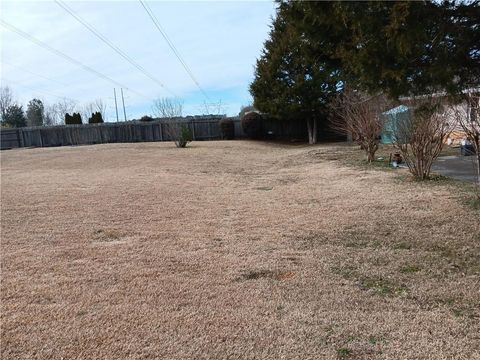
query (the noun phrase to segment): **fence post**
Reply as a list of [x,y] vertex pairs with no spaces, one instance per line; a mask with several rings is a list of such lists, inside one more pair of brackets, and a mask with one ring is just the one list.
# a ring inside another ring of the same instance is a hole
[[16,131],[17,137],[17,139],[19,147],[24,147],[23,144],[23,133],[22,129],[17,129]]
[[195,142],[196,139],[195,134],[195,123],[193,119],[191,120],[192,134],[192,138]]
[[43,147],[43,135],[41,129],[38,129],[39,136],[41,147]]

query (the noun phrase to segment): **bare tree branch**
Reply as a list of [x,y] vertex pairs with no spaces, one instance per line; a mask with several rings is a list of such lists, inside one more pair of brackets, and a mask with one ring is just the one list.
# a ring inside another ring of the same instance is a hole
[[94,106],[95,112],[99,112],[102,116],[103,119],[106,120],[106,112],[107,106],[103,101],[103,100],[99,98],[94,101]]
[[411,101],[409,117],[399,117],[394,127],[394,144],[400,151],[412,175],[420,179],[425,179],[429,178],[432,164],[438,156],[443,148],[444,142],[453,129],[454,125],[450,122],[440,99],[431,97]]
[[387,105],[385,98],[381,95],[369,96],[346,88],[345,90],[334,99],[331,105],[333,116],[331,120],[331,127],[338,132],[349,137],[358,144],[365,150],[368,162],[373,162],[375,154],[378,148],[383,123],[380,115]]
[[480,93],[468,93],[465,98],[466,101],[462,104],[450,104],[449,110],[455,119],[457,123],[462,129],[466,136],[467,140],[472,146],[475,152],[476,164],[476,168],[478,193],[480,197]]
[[52,105],[45,105],[44,112],[44,124],[45,126],[49,126],[56,125],[57,123],[57,115],[55,107],[55,104],[50,104]]
[[0,110],[1,120],[3,121],[7,113],[7,109],[14,104],[13,95],[11,89],[7,86],[0,88]]
[[159,98],[155,99],[152,107],[152,110],[155,116],[161,118],[173,118],[182,116],[183,108],[183,101],[177,98]]
[[176,146],[181,148],[186,147],[188,142],[192,141],[192,135],[187,123],[183,122],[181,118],[182,117],[183,103],[179,98],[160,98],[155,100],[152,109],[155,116],[164,119],[163,128],[169,138],[174,142]]
[[55,123],[58,124],[63,124],[65,119],[65,114],[69,113],[69,114],[74,112],[76,107],[76,103],[75,101],[71,99],[63,98],[63,99],[52,105],[52,111],[54,112],[55,116]]

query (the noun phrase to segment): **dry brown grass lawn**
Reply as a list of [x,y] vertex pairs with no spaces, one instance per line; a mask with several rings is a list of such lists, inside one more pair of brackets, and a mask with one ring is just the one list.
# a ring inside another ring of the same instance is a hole
[[1,350],[3,359],[115,359],[140,358],[189,359],[311,359],[328,358],[377,359],[480,359],[480,215],[462,204],[461,195],[448,185],[399,181],[397,173],[346,166],[335,160],[352,148],[324,144],[315,147],[266,144],[244,141],[227,142],[196,142],[188,149],[177,149],[168,143],[114,144],[78,147],[11,150],[1,153]]

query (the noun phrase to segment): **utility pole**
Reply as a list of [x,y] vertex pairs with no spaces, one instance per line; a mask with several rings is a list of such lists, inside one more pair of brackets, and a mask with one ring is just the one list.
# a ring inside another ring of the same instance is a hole
[[116,114],[117,122],[119,122],[118,111],[117,102],[116,95],[116,91],[114,87],[114,94],[115,104]]
[[127,121],[125,109],[124,97],[123,92],[123,88],[121,88],[121,93],[122,99],[123,109],[125,122]]

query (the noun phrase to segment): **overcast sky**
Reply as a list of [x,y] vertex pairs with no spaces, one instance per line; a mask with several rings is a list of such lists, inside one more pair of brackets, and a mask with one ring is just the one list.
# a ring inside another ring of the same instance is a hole
[[[115,86],[118,96],[122,85],[124,89],[127,117],[134,118],[151,113],[152,99],[176,96],[184,101],[184,115],[205,114],[205,103],[210,103],[210,112],[215,113],[221,108],[221,112],[230,115],[237,115],[241,106],[252,102],[248,87],[253,78],[254,64],[260,54],[275,12],[275,4],[270,1],[243,2],[237,1],[170,1],[145,1],[206,95],[202,92],[185,70],[139,1],[67,1],[67,5],[77,15],[122,51],[156,80],[151,79],[105,44],[54,1],[9,1],[1,0],[0,18],[8,25],[0,25],[1,37],[1,78],[2,86],[8,85],[13,91],[16,98],[24,105],[34,97],[42,99],[47,105],[64,97],[74,99],[80,106],[99,98],[108,104],[107,115],[109,121],[116,121],[113,92]],[[45,49],[11,30],[9,24],[116,82],[115,84]]]

